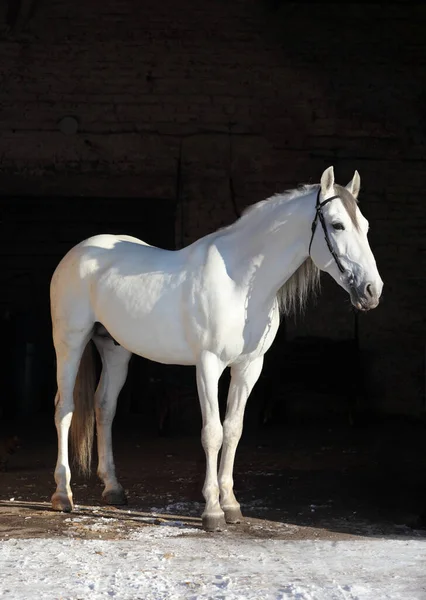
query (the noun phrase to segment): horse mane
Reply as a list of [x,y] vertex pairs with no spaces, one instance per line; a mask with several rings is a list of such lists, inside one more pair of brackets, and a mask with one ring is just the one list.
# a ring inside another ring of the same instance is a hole
[[[311,293],[318,292],[320,287],[320,271],[315,265],[310,257],[308,257],[278,291],[277,296],[278,305],[281,313],[287,316],[304,310],[308,299]],[[288,202],[299,197],[305,196],[319,189],[319,184],[304,184],[292,189],[275,195],[265,200],[256,203],[247,207],[242,214],[239,221],[244,221],[255,213],[259,213]]]
[[303,184],[293,189],[278,193],[264,200],[255,203],[245,208],[236,223],[237,224],[241,221],[245,221],[247,218],[255,213],[266,212],[266,210],[274,208],[278,205],[283,204],[300,197],[309,195],[311,192],[319,190],[319,184]]
[[[282,314],[287,315],[295,314],[298,311],[303,312],[309,297],[311,293],[317,294],[320,289],[320,271],[315,265],[309,256],[277,292],[277,300]],[[256,213],[260,213],[300,197],[309,195],[313,192],[317,192],[320,186],[319,184],[304,184],[295,188],[273,196],[265,200],[256,203],[246,208],[238,221],[244,221],[252,215]],[[356,228],[360,228],[356,216],[356,209],[357,201],[347,189],[335,183],[335,189]]]
[[298,311],[303,312],[310,294],[319,292],[320,286],[320,271],[315,265],[311,258],[308,257],[278,291],[277,295],[277,299],[281,313],[287,316],[295,313]]

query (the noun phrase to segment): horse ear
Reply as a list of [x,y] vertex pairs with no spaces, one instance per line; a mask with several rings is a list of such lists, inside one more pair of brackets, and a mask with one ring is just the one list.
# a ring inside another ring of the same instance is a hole
[[357,170],[356,169],[352,181],[347,184],[346,189],[353,195],[355,199],[357,199],[360,189],[360,176]]
[[325,197],[327,193],[333,190],[334,182],[335,182],[334,175],[334,170],[333,166],[331,166],[325,170],[322,175],[321,180],[321,192],[323,197]]

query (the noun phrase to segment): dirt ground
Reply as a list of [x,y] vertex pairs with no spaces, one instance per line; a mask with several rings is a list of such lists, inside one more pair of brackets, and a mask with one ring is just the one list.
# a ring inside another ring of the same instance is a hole
[[[246,519],[244,524],[229,527],[224,534],[282,539],[342,539],[355,536],[391,537],[398,538],[426,537],[426,523],[418,518],[426,509],[426,425],[395,420],[355,427],[339,424],[302,424],[277,428],[266,428],[244,433],[238,450],[234,476],[236,493]],[[128,506],[118,508],[103,506],[100,501],[102,488],[94,473],[87,481],[73,473],[73,488],[76,511],[70,514],[55,513],[50,508],[50,496],[54,490],[53,471],[56,458],[56,435],[52,421],[40,418],[20,426],[15,425],[13,432],[21,437],[21,448],[9,459],[7,472],[0,473],[0,539],[64,536],[84,538],[122,539],[139,528],[154,523],[168,523],[199,528],[203,501],[201,491],[204,474],[204,456],[198,435],[161,437],[144,431],[137,418],[116,423],[114,441],[117,473],[128,495]]]

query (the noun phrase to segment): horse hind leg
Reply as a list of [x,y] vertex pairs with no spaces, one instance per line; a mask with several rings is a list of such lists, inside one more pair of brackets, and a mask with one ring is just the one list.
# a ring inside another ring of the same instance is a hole
[[105,334],[93,336],[94,341],[102,360],[102,371],[99,383],[95,395],[95,407],[97,431],[98,461],[98,475],[105,485],[102,495],[103,502],[110,505],[122,505],[128,503],[124,490],[116,478],[112,444],[112,425],[116,410],[118,396],[126,380],[131,352],[116,344],[112,338]]
[[74,387],[81,360],[86,346],[90,338],[91,327],[84,331],[63,333],[54,332],[54,342],[57,364],[57,379],[58,389],[55,399],[55,420],[58,442],[58,453],[54,476],[56,484],[56,490],[51,499],[53,510],[69,512],[73,509],[73,497],[70,483],[71,479],[68,450],[68,437],[74,410]]

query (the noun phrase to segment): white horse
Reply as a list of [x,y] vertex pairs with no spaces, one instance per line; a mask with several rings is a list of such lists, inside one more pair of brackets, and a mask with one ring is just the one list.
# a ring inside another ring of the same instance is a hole
[[[83,471],[89,472],[95,416],[97,425],[98,475],[104,484],[103,501],[109,504],[125,504],[126,496],[116,477],[112,449],[111,429],[119,393],[126,379],[128,363],[132,353],[164,364],[195,365],[197,385],[202,414],[202,443],[206,457],[206,472],[203,493],[206,503],[201,522],[206,530],[220,530],[227,523],[238,523],[243,516],[233,491],[233,467],[236,450],[242,431],[244,410],[249,395],[261,372],[264,356],[275,338],[279,324],[280,309],[286,313],[305,302],[307,295],[318,283],[320,270],[327,272],[346,290],[355,308],[365,311],[378,306],[383,284],[367,239],[368,224],[357,206],[360,178],[357,172],[346,188],[335,184],[333,166],[322,174],[320,185],[304,186],[253,205],[233,224],[207,236],[178,251],[168,251],[151,246],[133,237],[121,235],[99,235],[77,244],[60,262],[51,280],[51,308],[54,344],[57,358],[57,385],[55,420],[58,437],[58,454],[55,472],[56,490],[52,497],[53,509],[70,512],[73,506],[68,455],[68,435],[70,427],[78,460]],[[232,370],[226,415],[222,426],[218,404],[218,380],[227,366]],[[103,368],[98,387],[94,394],[94,376],[90,363],[90,339],[100,352]],[[221,449],[220,465],[218,470],[218,456]]]

